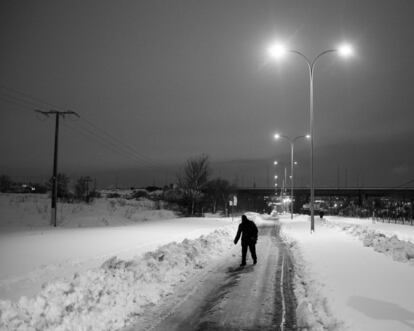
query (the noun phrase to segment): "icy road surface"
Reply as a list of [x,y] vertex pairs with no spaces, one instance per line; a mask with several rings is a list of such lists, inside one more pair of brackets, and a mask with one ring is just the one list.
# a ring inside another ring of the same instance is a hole
[[141,316],[133,326],[124,329],[124,331],[152,330],[156,331],[169,330],[191,331],[198,330],[292,330],[295,326],[295,302],[291,285],[292,267],[289,256],[278,236],[278,226],[272,225],[259,228],[259,238],[257,246],[258,264],[253,266],[249,251],[246,267],[239,267],[241,251],[240,243],[235,247],[215,265],[210,266],[200,275],[193,279],[189,279],[169,298],[159,307],[149,307],[146,313]]

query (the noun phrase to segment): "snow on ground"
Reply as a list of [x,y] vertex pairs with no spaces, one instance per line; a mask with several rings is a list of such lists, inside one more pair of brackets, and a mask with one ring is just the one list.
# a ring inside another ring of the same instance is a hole
[[391,256],[394,260],[402,262],[407,262],[414,265],[414,227],[406,225],[385,223],[364,219],[353,218],[347,219],[331,216],[325,225],[333,227],[337,227],[357,237],[363,241],[364,246],[371,247],[377,251]]
[[139,315],[145,306],[159,303],[162,298],[172,292],[174,286],[199,270],[212,260],[233,246],[231,241],[234,231],[227,228],[223,228],[194,240],[185,239],[182,243],[172,243],[162,246],[158,250],[146,253],[143,257],[139,257],[129,260],[122,260],[114,257],[104,262],[100,268],[95,268],[80,274],[76,274],[70,279],[64,279],[52,282],[43,286],[41,292],[31,299],[23,297],[16,303],[5,301],[0,301],[0,326],[7,330],[114,330],[124,327],[135,315]]
[[[0,330],[115,330],[124,326],[148,305],[156,304],[172,291],[176,285],[198,272],[232,246],[232,241],[239,219],[223,218],[177,218],[169,211],[155,210],[150,200],[98,199],[92,205],[60,204],[58,210],[59,228],[49,227],[49,201],[46,196],[14,195],[0,195]],[[296,216],[293,221],[287,216],[280,218],[282,236],[290,245],[295,259],[295,291],[298,301],[297,315],[299,328],[310,330],[357,330],[365,331],[397,330],[402,331],[414,329],[414,304],[412,286],[414,275],[414,226],[382,223],[365,220],[329,216],[322,220],[316,217],[316,231],[310,234],[309,216]],[[246,214],[259,225],[266,218],[256,213]]]
[[72,204],[61,204],[58,208],[59,228],[49,227],[49,200],[46,196],[14,195],[0,195],[0,330],[60,330],[78,330],[81,325],[86,330],[113,330],[124,325],[127,320],[139,312],[142,305],[155,303],[179,281],[214,257],[231,244],[237,221],[232,222],[230,218],[178,218],[170,211],[154,210],[150,200],[137,201],[121,199],[98,199],[92,205]]
[[[58,203],[57,208],[58,227],[71,228],[84,227],[117,226],[126,225],[145,220],[175,218],[176,216],[172,211],[164,210],[155,210],[155,202],[147,199],[133,200],[129,200],[122,198],[114,198],[110,199],[95,199],[91,204],[77,203]],[[8,232],[25,231],[33,229],[49,228],[51,212],[50,209],[50,199],[47,195],[35,194],[0,194],[0,233]]]
[[[287,217],[281,219],[283,237],[290,243],[295,261],[295,291],[298,301],[297,315],[298,319],[298,326],[310,330],[352,330],[359,331],[412,330],[414,326],[414,306],[412,281],[414,277],[414,269],[411,256],[406,254],[406,258],[395,261],[389,252],[399,250],[399,257],[409,251],[409,243],[414,242],[414,233],[412,227],[405,225],[374,223],[370,220],[349,219],[328,216],[322,221],[316,218],[315,232],[311,234],[309,216],[299,216],[291,220]],[[378,244],[369,244],[378,241]]]

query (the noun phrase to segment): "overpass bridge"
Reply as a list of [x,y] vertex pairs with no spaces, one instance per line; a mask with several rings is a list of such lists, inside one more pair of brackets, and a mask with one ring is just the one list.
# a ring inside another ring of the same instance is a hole
[[[362,205],[365,200],[372,199],[386,198],[404,201],[414,202],[414,187],[363,187],[350,187],[344,188],[322,187],[315,187],[315,199],[344,198],[353,199],[358,205]],[[280,189],[265,187],[246,187],[237,189],[238,205],[238,209],[243,210],[252,210],[260,212],[267,209],[267,201],[273,196],[280,195]],[[293,193],[296,201],[294,209],[297,210],[302,205],[310,200],[310,187],[293,187]],[[290,188],[286,188],[286,195],[290,195]]]

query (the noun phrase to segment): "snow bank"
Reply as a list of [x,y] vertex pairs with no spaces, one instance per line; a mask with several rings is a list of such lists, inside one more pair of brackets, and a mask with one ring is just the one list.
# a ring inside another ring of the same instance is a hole
[[[406,225],[392,225],[384,229],[384,224],[378,224],[379,228],[375,223],[370,222],[374,225],[361,224],[344,222],[337,219],[333,222],[324,219],[324,221],[320,223],[329,227],[335,227],[360,239],[365,247],[371,247],[376,251],[387,255],[393,258],[393,260],[400,262],[407,262],[414,265],[414,233],[412,236],[407,236],[407,230],[412,230]],[[408,240],[402,240],[398,237],[403,233],[403,237]]]
[[186,279],[190,275],[196,272],[232,246],[233,226],[217,230],[206,236],[202,236],[194,240],[186,239],[180,243],[170,243],[154,251],[147,253],[142,257],[129,260],[122,260],[115,257],[108,260],[99,268],[93,269],[81,274],[75,274],[71,280],[63,279],[47,283],[38,295],[30,299],[23,297],[16,303],[8,301],[0,301],[0,330],[115,330],[123,327],[137,315],[141,313],[145,305],[156,304],[166,295],[172,292],[174,285]]

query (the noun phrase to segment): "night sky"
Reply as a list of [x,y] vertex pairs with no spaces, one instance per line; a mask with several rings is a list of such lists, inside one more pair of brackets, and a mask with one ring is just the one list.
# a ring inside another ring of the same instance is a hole
[[[293,137],[309,133],[309,79],[305,62],[293,53],[278,63],[269,59],[265,50],[271,42],[281,41],[311,58],[346,41],[353,45],[356,55],[345,60],[332,53],[320,59],[315,70],[315,171],[317,186],[399,186],[414,180],[414,67],[414,2],[410,0],[228,1],[105,1],[4,1],[0,4],[0,174],[31,180],[45,180],[52,174],[54,119],[35,114],[34,110],[74,110],[80,115],[80,120],[68,115],[61,123],[58,170],[71,176],[90,175],[103,186],[116,183],[125,186],[161,185],[173,181],[178,168],[189,158],[203,154],[210,155],[214,176],[221,176],[244,186],[271,186],[274,173],[273,160],[288,164],[290,150],[287,142],[272,139],[275,132]],[[295,171],[296,184],[303,186],[309,185],[309,143],[303,140],[295,145],[295,158],[299,163]]]

